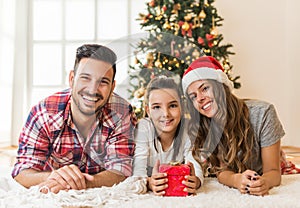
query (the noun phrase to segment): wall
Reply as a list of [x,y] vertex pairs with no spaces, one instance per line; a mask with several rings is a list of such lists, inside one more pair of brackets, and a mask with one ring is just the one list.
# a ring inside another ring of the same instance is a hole
[[274,104],[286,131],[286,135],[282,141],[282,145],[291,145],[300,146],[300,123],[297,118],[300,118],[300,68],[299,64],[300,36],[300,15],[299,11],[300,5],[300,1],[296,0],[267,0],[263,1],[259,0],[244,1],[238,0],[216,0],[214,4],[218,10],[218,14],[224,18],[223,26],[218,29],[224,36],[224,43],[233,43],[233,50],[236,54],[230,60],[234,66],[233,75],[241,75],[242,88],[234,91],[239,97],[263,99]]

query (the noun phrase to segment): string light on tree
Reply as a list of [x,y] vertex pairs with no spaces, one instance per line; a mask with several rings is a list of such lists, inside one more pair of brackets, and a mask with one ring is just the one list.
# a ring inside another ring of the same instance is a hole
[[[181,77],[184,71],[193,60],[205,54],[212,55],[221,62],[230,80],[234,82],[235,88],[239,88],[241,84],[237,81],[239,77],[233,77],[232,69],[233,67],[230,62],[229,56],[235,54],[229,49],[233,46],[230,44],[223,44],[223,35],[216,29],[222,25],[223,18],[218,15],[217,9],[213,6],[214,0],[149,0],[146,4],[146,12],[139,14],[139,19],[141,27],[150,34],[146,39],[142,39],[135,47],[136,58],[134,62],[130,67],[129,73],[130,77],[131,89],[129,89],[131,96],[129,99],[134,99],[141,103],[143,99],[142,93],[150,80],[155,77],[163,74],[167,76],[176,76]],[[143,110],[141,105],[134,106],[138,117],[142,116]]]

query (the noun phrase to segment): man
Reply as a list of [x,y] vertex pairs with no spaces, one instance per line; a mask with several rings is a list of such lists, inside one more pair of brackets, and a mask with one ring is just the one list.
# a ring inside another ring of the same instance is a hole
[[62,91],[48,97],[32,108],[19,139],[19,147],[17,159],[12,175],[16,181],[26,187],[37,185],[46,188],[41,191],[57,193],[61,190],[74,189],[78,190],[88,188],[106,186],[111,186],[122,181],[132,174],[132,159],[134,151],[133,132],[136,123],[136,119],[131,106],[128,102],[113,92],[115,85],[114,79],[116,71],[116,54],[105,46],[93,44],[80,46],[77,50],[74,68],[69,75],[69,81],[70,89]]

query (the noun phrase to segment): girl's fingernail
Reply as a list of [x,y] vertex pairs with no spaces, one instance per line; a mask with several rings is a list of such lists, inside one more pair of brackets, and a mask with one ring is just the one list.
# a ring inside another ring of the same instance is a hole
[[248,189],[247,194],[250,194],[250,191]]
[[246,186],[249,187],[251,186],[247,184]]
[[252,178],[252,180],[256,181],[257,179],[256,178]]
[[245,187],[245,190],[248,191],[248,187]]
[[253,175],[258,176],[258,174],[256,173]]

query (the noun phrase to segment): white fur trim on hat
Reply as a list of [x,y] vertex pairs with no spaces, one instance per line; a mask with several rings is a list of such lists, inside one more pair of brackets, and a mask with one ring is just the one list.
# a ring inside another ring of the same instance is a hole
[[186,91],[188,87],[192,82],[200,80],[208,79],[212,79],[218,81],[218,82],[226,84],[230,89],[231,90],[233,89],[233,85],[232,81],[230,81],[225,73],[220,69],[214,69],[206,67],[200,67],[202,68],[197,68],[192,70],[185,75],[183,76],[182,81],[183,93],[186,93]]

